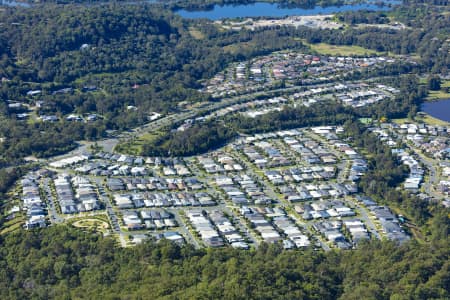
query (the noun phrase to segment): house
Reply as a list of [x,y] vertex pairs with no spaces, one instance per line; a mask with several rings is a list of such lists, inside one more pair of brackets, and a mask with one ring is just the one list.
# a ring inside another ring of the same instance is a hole
[[40,90],[31,90],[27,92],[26,95],[29,96],[35,96],[40,94],[43,92]]
[[127,211],[123,212],[123,221],[126,227],[130,230],[138,230],[143,229],[144,226],[143,225],[137,213],[138,212],[130,211]]
[[88,86],[83,86],[82,91],[85,92],[90,92],[98,90],[96,89],[98,88],[94,85],[86,85]]
[[130,172],[132,176],[143,176],[147,175],[147,169],[144,167],[133,167]]
[[59,120],[57,116],[53,115],[44,115],[40,116],[40,117],[43,122],[57,122]]
[[108,178],[106,184],[109,190],[113,191],[117,191],[124,190],[125,188],[123,181],[119,178]]
[[93,122],[97,120],[98,119],[98,115],[94,114],[89,114],[86,118],[87,121],[89,122]]
[[119,209],[123,209],[132,208],[134,207],[132,202],[131,199],[130,195],[122,194],[114,194],[114,200]]
[[80,116],[73,114],[71,114],[65,118],[67,119],[65,120],[70,121],[81,121],[83,120]]
[[46,225],[45,216],[41,215],[37,216],[32,216],[26,220],[25,225],[24,224],[25,229],[42,228],[46,227]]

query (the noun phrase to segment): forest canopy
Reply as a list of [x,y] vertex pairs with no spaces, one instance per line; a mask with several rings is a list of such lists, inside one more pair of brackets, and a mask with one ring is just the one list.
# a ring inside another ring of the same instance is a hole
[[[376,241],[362,245],[358,250],[345,252],[283,251],[281,245],[262,245],[257,250],[243,251],[230,249],[196,250],[190,246],[181,247],[167,241],[157,243],[147,242],[132,248],[119,248],[111,238],[103,238],[91,233],[84,233],[67,227],[57,226],[48,229],[11,234],[1,238],[0,259],[0,298],[5,299],[98,298],[115,299],[147,297],[154,299],[387,299],[445,299],[449,297],[449,248],[448,239],[424,245],[413,242],[400,246],[393,243]],[[438,226],[445,226],[448,234],[448,219]]]

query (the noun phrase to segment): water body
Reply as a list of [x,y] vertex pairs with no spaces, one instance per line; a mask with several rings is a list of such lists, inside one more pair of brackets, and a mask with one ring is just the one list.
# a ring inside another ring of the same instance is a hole
[[438,119],[445,121],[450,122],[450,99],[444,99],[446,100],[441,100],[437,101],[429,102],[422,104],[421,109],[424,112]]
[[[32,7],[32,4],[29,3],[12,0],[0,0],[0,7],[2,6],[21,7]],[[144,2],[139,2],[141,1],[134,2],[136,1],[125,2],[121,2],[125,4],[131,4],[129,5],[136,4],[149,3],[151,4],[156,3],[159,1],[157,0],[147,0]],[[97,4],[102,4],[101,2],[99,3],[87,3],[87,2],[82,5],[91,6]]]
[[21,7],[29,7],[31,6],[27,3],[14,1],[3,0],[0,0],[0,6],[4,6]]
[[[175,11],[184,18],[189,18],[193,19],[200,18],[204,18],[212,20],[217,20],[226,18],[253,17],[281,17],[297,15],[305,15],[331,14],[348,11],[367,10],[386,11],[391,9],[391,7],[387,5],[378,5],[374,3],[349,4],[340,6],[333,6],[323,7],[317,6],[313,8],[295,8],[279,7],[277,3],[257,2],[252,4],[215,6],[212,10],[202,11],[193,11],[181,10]],[[388,4],[398,4],[401,2],[395,1],[387,1]]]

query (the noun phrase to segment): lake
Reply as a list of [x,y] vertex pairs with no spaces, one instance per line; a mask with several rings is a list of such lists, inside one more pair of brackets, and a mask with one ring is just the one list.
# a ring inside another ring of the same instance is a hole
[[12,6],[25,7],[29,7],[30,5],[28,3],[13,1],[4,0],[0,0],[0,6]]
[[425,102],[427,103],[422,104],[421,109],[424,112],[438,119],[445,121],[450,122],[450,99],[445,99],[447,100],[442,100],[430,102]]
[[[21,7],[31,7],[31,4],[24,2],[17,1],[11,0],[0,0],[0,7],[2,6]],[[132,2],[124,2],[122,3],[129,4],[139,4],[142,2],[136,2],[130,1]],[[146,3],[157,3],[158,0],[147,0]],[[86,6],[91,5],[90,3],[85,3]]]
[[[317,6],[313,8],[294,8],[280,7],[277,3],[257,2],[252,4],[232,5],[225,5],[223,6],[215,5],[212,10],[202,11],[193,11],[181,10],[175,11],[184,18],[189,18],[193,19],[198,18],[204,18],[212,20],[217,20],[227,18],[252,17],[281,17],[297,15],[306,15],[331,14],[348,11],[367,10],[386,11],[391,9],[391,7],[387,5],[382,6],[372,3],[349,4],[340,6],[333,6],[323,7]],[[386,3],[395,4],[399,4],[399,1],[386,1]]]

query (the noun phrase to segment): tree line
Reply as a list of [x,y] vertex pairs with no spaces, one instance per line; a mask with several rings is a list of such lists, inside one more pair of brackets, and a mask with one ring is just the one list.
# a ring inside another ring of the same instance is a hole
[[[446,238],[422,244],[412,241],[400,246],[389,241],[373,241],[361,245],[357,250],[324,252],[309,250],[284,251],[280,244],[268,245],[263,243],[256,250],[244,251],[230,249],[194,249],[191,245],[179,246],[164,240],[158,243],[148,242],[129,248],[120,248],[111,237],[102,238],[99,234],[82,232],[66,226],[54,226],[47,229],[13,233],[0,237],[0,296],[4,299],[41,299],[102,298],[113,299],[136,298],[171,299],[444,299],[449,297],[449,244]],[[443,214],[433,219],[433,226],[439,228],[440,234],[448,234],[449,219]]]

